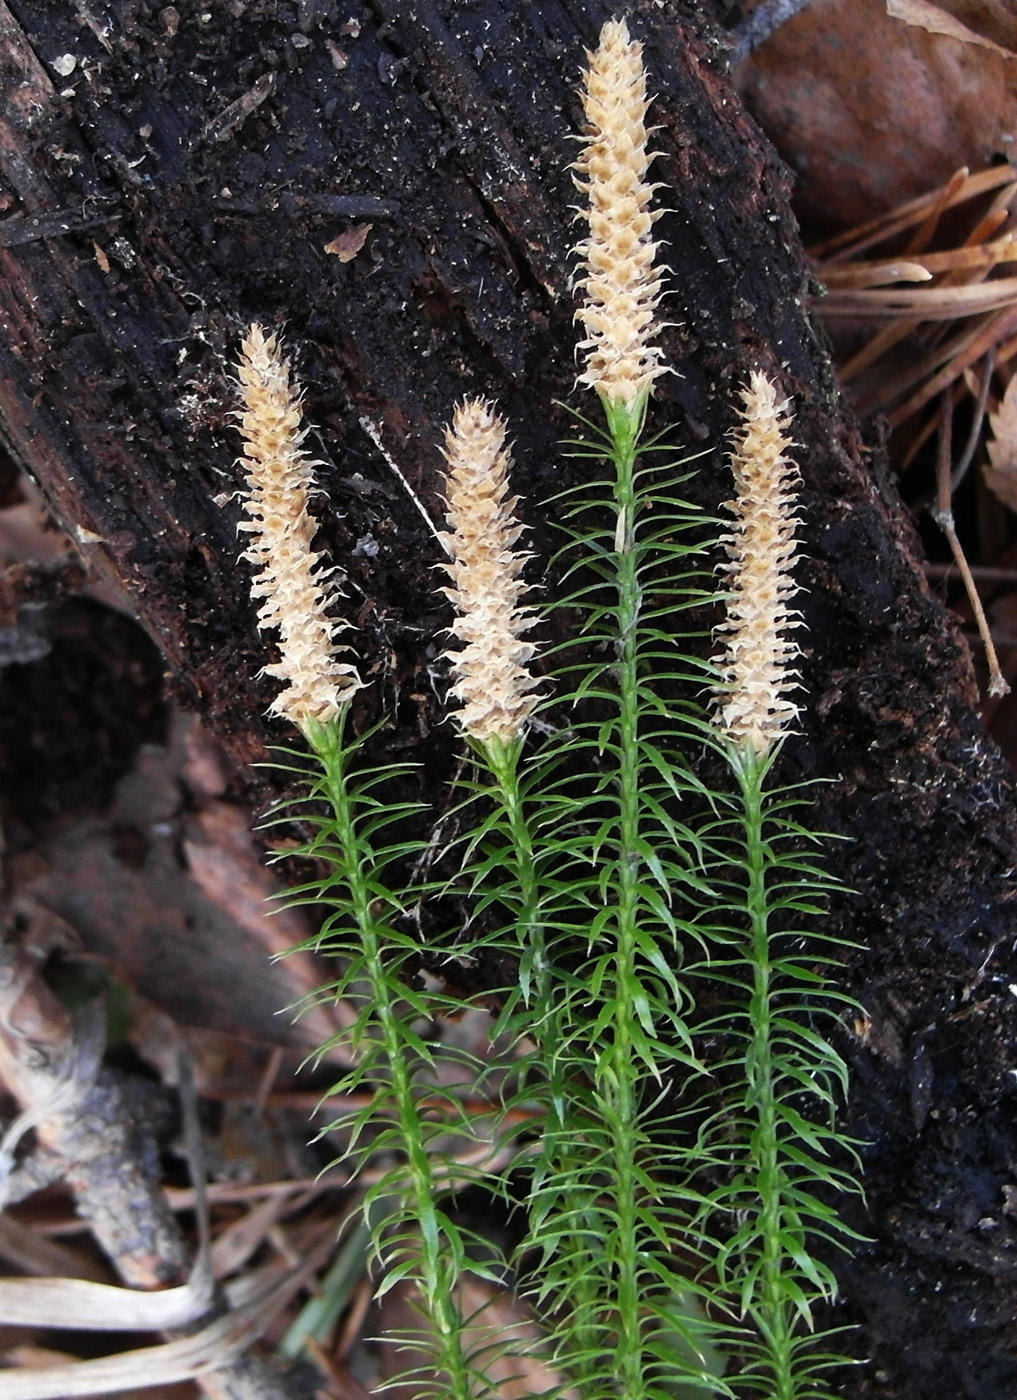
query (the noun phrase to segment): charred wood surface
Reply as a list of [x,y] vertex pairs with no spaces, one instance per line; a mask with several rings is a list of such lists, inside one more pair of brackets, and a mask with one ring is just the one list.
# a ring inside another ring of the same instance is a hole
[[[283,327],[296,356],[322,467],[321,534],[349,575],[348,594],[374,684],[366,704],[389,716],[388,747],[440,777],[450,745],[431,680],[447,615],[436,591],[439,429],[463,392],[494,395],[513,424],[518,490],[541,553],[550,540],[536,504],[570,478],[555,445],[571,426],[556,401],[570,396],[575,372],[569,252],[573,240],[570,134],[581,124],[575,77],[608,9],[586,1],[236,0],[217,4],[18,0],[0,7],[0,430],[13,458],[31,473],[92,571],[118,586],[164,654],[172,685],[243,761],[263,756],[270,689],[238,554],[232,368],[240,329],[253,318]],[[850,1125],[863,1144],[872,1242],[841,1266],[849,1316],[865,1323],[861,1347],[874,1361],[844,1379],[845,1396],[1010,1400],[1017,1385],[1015,1162],[1017,979],[1013,902],[1017,839],[1011,774],[979,726],[968,651],[923,582],[914,534],[888,477],[879,439],[866,439],[843,406],[810,307],[808,272],[789,205],[790,180],[728,86],[725,45],[692,2],[628,6],[652,72],[665,216],[658,225],[673,275],[666,348],[677,373],[664,379],[653,414],[700,456],[694,490],[714,506],[728,494],[720,453],[734,391],[751,367],[768,370],[794,398],[804,484],[807,731],[785,749],[785,777],[833,779],[820,793],[823,824],[854,839],[837,854],[854,895],[837,910],[849,983],[869,1011],[847,1046],[854,1070]]]

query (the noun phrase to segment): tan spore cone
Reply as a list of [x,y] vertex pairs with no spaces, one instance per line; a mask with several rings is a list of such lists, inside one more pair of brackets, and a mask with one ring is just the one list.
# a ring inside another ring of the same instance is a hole
[[453,585],[443,590],[456,607],[456,618],[450,631],[460,646],[446,653],[454,668],[453,694],[463,703],[457,717],[465,734],[481,742],[495,740],[510,743],[521,736],[537,701],[532,692],[536,682],[527,669],[536,647],[521,637],[533,624],[528,610],[520,605],[526,588],[519,576],[527,555],[515,548],[523,529],[513,517],[518,498],[509,495],[508,478],[511,462],[505,439],[505,423],[486,401],[468,398],[455,410],[445,443],[447,520],[452,532],[443,537],[452,561],[445,565]]
[[300,394],[292,381],[289,363],[282,357],[278,339],[254,323],[244,339],[237,373],[244,407],[239,416],[244,443],[242,463],[246,480],[245,508],[250,519],[239,525],[251,538],[243,556],[256,567],[251,596],[259,601],[258,628],[278,633],[280,660],[263,668],[286,685],[270,708],[302,729],[312,720],[323,725],[335,719],[361,683],[355,668],[338,660],[336,634],[345,624],[329,615],[340,593],[326,555],[312,548],[317,526],[307,507],[315,488],[314,463],[304,449]]
[[730,460],[737,496],[729,505],[735,516],[732,532],[723,538],[729,559],[725,567],[731,587],[726,620],[716,631],[723,650],[716,660],[721,676],[717,705],[719,727],[733,742],[764,755],[800,713],[790,695],[798,683],[793,664],[801,650],[788,633],[800,625],[798,615],[788,604],[799,590],[790,573],[797,557],[796,518],[798,470],[786,453],[791,446],[789,402],[778,398],[774,385],[762,373],[753,373],[743,392],[742,422],[734,434],[734,450]]
[[653,342],[659,328],[656,310],[662,293],[662,271],[654,265],[659,244],[651,237],[656,214],[650,208],[655,186],[646,178],[653,155],[647,151],[646,116],[649,104],[641,45],[631,40],[625,21],[610,21],[603,26],[597,50],[587,55],[589,67],[584,76],[583,104],[587,120],[587,144],[574,167],[578,174],[575,182],[589,202],[582,216],[589,221],[589,235],[576,246],[584,267],[579,282],[585,297],[577,315],[588,336],[579,346],[585,353],[586,369],[579,379],[610,401],[628,405],[647,394],[663,369],[660,350]]

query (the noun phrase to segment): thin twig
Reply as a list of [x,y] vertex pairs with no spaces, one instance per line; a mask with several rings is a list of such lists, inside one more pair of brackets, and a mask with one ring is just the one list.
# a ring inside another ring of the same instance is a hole
[[952,406],[949,394],[944,394],[942,401],[937,469],[937,501],[930,513],[946,537],[965,588],[985,651],[990,675],[987,691],[991,698],[1009,693],[1010,687],[1001,672],[987,620],[972,576],[957,535],[952,511],[951,464]]
[[[50,990],[41,972],[52,950],[74,948],[74,932],[43,907],[25,900],[11,911],[0,937],[0,1078],[24,1112],[33,1114],[37,1153],[57,1162],[82,1217],[124,1281],[154,1298],[193,1293],[194,1308],[183,1308],[199,1332],[144,1353],[138,1365],[150,1383],[193,1377],[214,1400],[293,1400],[298,1388],[264,1357],[243,1354],[299,1285],[273,1278],[273,1291],[258,1306],[230,1313],[225,1297],[216,1296],[207,1266],[207,1225],[202,1230],[197,1279],[188,1266],[189,1247],[162,1191],[155,1135],[139,1110],[138,1093],[125,1076],[103,1066],[90,1023],[71,1016]],[[0,1399],[106,1393],[120,1387],[132,1363],[119,1357],[36,1371],[4,1373],[0,1381]],[[201,1175],[198,1118],[184,1073],[185,1120],[196,1178]],[[109,1310],[115,1321],[122,1321],[121,1290],[107,1288],[101,1296],[118,1300]],[[208,1217],[196,1179],[198,1215]],[[70,1325],[68,1307],[56,1315],[60,1325]],[[138,1385],[138,1372],[132,1372],[129,1384]],[[48,1280],[50,1288],[68,1282]]]
[[415,491],[395,460],[384,444],[378,426],[366,416],[361,416],[358,421],[361,427],[374,444],[380,454],[401,484],[431,532],[440,543],[447,554],[449,549],[445,536],[438,528],[420,497]]
[[981,437],[990,386],[995,364],[995,347],[990,347],[985,358],[982,375],[969,434],[963,453],[953,468],[951,482],[952,491],[955,492],[968,472]]

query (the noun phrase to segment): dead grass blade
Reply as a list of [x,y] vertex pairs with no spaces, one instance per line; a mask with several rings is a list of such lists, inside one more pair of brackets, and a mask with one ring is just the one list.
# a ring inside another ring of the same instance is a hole
[[154,1346],[141,1348],[98,1359],[65,1365],[0,1372],[0,1400],[76,1400],[80,1397],[110,1394],[155,1383],[170,1384],[193,1379],[222,1370],[238,1359],[264,1331],[320,1263],[316,1257],[298,1269],[289,1271],[280,1279],[277,1275],[257,1298],[219,1318],[195,1334]]
[[925,282],[932,279],[933,275],[968,270],[987,270],[1001,263],[1017,261],[1017,234],[1007,233],[992,241],[965,245],[947,250],[922,254],[919,259],[873,260],[840,264],[824,265],[824,277],[829,291],[860,287],[884,285],[901,281]]
[[808,251],[811,258],[818,262],[840,262],[853,257],[882,242],[898,237],[908,229],[935,215],[936,222],[947,209],[1012,182],[1017,175],[1013,167],[1006,165],[985,170],[972,175],[962,166],[945,185],[901,205],[897,209],[812,246]]
[[144,1292],[73,1278],[32,1278],[0,1279],[0,1325],[102,1331],[158,1331],[187,1325],[207,1313],[212,1304],[213,1286],[211,1277],[192,1278],[185,1285],[156,1292]]
[[950,320],[1000,309],[1017,303],[1017,278],[1004,278],[982,284],[901,291],[873,289],[831,291],[821,305],[825,316],[847,316],[866,319],[908,317],[917,322]]
[[1017,306],[1010,306],[982,325],[969,337],[963,349],[959,349],[939,373],[929,380],[906,402],[889,415],[891,426],[897,427],[947,388],[1001,340],[1017,331]]

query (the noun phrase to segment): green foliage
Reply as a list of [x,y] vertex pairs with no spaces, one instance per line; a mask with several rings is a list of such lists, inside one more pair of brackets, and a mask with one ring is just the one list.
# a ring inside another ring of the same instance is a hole
[[[831,881],[800,850],[814,840],[792,817],[803,797],[762,791],[774,755],[760,760],[722,741],[696,699],[714,678],[677,635],[676,620],[715,597],[703,574],[705,545],[717,524],[678,497],[674,465],[637,468],[636,457],[661,446],[639,443],[640,412],[620,422],[617,410],[603,434],[572,444],[577,453],[610,461],[616,478],[576,493],[562,562],[572,590],[553,605],[578,622],[578,643],[556,656],[550,734],[523,765],[477,746],[505,823],[488,820],[470,874],[477,894],[520,912],[515,927],[521,966],[520,995],[508,1003],[501,1028],[533,1039],[544,1086],[545,1126],[533,1171],[525,1246],[538,1307],[553,1320],[558,1363],[584,1400],[602,1396],[724,1395],[792,1400],[824,1396],[822,1372],[838,1362],[813,1334],[815,1308],[835,1295],[833,1274],[813,1253],[814,1243],[851,1243],[829,1200],[854,1187],[850,1149],[833,1126],[837,1093],[844,1090],[845,1066],[816,1026],[839,1008],[827,989],[815,934],[788,918],[816,919]],[[725,756],[736,784],[733,793],[708,790],[696,774],[704,747]]]
[[[564,1390],[580,1400],[827,1400],[830,1368],[840,1364],[824,1316],[837,1291],[829,1259],[855,1239],[837,1215],[838,1198],[856,1190],[856,1160],[835,1119],[847,1072],[827,1033],[846,1002],[828,983],[836,955],[819,928],[830,888],[808,826],[808,793],[768,789],[782,726],[796,710],[787,695],[795,512],[785,404],[764,374],[751,375],[734,464],[740,514],[728,529],[730,666],[697,659],[720,600],[711,569],[722,524],[682,498],[683,478],[663,440],[644,435],[648,392],[665,369],[656,337],[662,273],[655,265],[645,69],[623,21],[607,23],[583,95],[589,142],[575,168],[591,205],[582,242],[586,383],[597,388],[606,428],[580,417],[585,433],[570,446],[601,478],[547,504],[565,516],[565,545],[553,565],[555,623],[571,637],[547,655],[549,689],[532,736],[520,733],[533,696],[512,511],[502,422],[483,400],[463,404],[446,446],[460,660],[455,690],[484,713],[457,796],[460,836],[443,853],[444,885],[413,888],[412,871],[427,866],[429,813],[389,797],[400,770],[365,766],[362,742],[346,732],[356,672],[327,655],[308,667],[306,618],[290,617],[261,581],[262,619],[292,645],[300,704],[280,707],[303,729],[312,753],[285,755],[306,794],[277,820],[300,816],[311,836],[299,852],[320,873],[289,895],[326,915],[309,947],[330,957],[336,974],[319,995],[349,1007],[353,1023],[336,1041],[350,1064],[333,1090],[352,1105],[332,1126],[348,1164],[364,1173],[363,1222],[384,1289],[410,1284],[427,1318],[428,1371],[414,1376],[418,1393],[464,1400],[496,1394],[492,1366],[509,1344],[476,1340],[462,1301],[466,1278],[501,1284],[509,1265],[458,1224],[448,1198],[474,1181],[515,1203],[520,1178],[528,1178],[524,1236],[513,1266],[546,1324]],[[439,1044],[437,1025],[463,1004],[421,982],[414,907],[450,895],[469,912],[453,950],[459,957],[519,966],[514,984],[501,990],[490,1056],[480,1061]],[[248,374],[247,457],[285,481],[304,437],[285,365],[268,358]],[[311,608],[332,596],[297,518],[277,543],[295,569],[285,596]],[[704,697],[721,689],[742,713],[721,732]],[[258,559],[273,552],[261,539],[278,512],[252,510]],[[323,614],[310,629],[326,649],[335,627]],[[492,1105],[480,1121],[467,1110],[466,1095]],[[337,1297],[350,1279],[345,1263],[332,1280]],[[258,326],[248,341],[268,352]],[[319,696],[316,669],[332,678]]]
[[[680,906],[700,885],[698,839],[680,817],[681,798],[698,787],[681,750],[697,742],[698,716],[678,697],[692,676],[702,688],[706,673],[683,655],[652,618],[701,603],[702,514],[660,486],[661,471],[636,471],[637,432],[627,416],[614,435],[574,445],[580,453],[595,452],[614,467],[614,479],[571,503],[565,570],[576,583],[560,605],[577,621],[581,651],[560,654],[552,715],[567,718],[535,754],[528,796],[539,881],[540,930],[532,919],[518,929],[522,964],[537,956],[548,974],[524,985],[512,1029],[533,1035],[549,1090],[546,1124],[534,1169],[526,1249],[537,1254],[535,1295],[542,1310],[560,1319],[556,1335],[558,1363],[585,1395],[651,1396],[677,1374],[713,1393],[716,1382],[701,1345],[712,1324],[687,1305],[698,1289],[695,1241],[681,1229],[698,1197],[663,1187],[673,1171],[672,1150],[653,1130],[654,1102],[676,1075],[697,1077],[689,987],[680,970],[686,954]],[[506,809],[511,804],[503,776],[498,783]]]
[[[320,1000],[343,1001],[354,1013],[353,1023],[324,1048],[342,1050],[350,1066],[330,1092],[361,1104],[322,1131],[342,1133],[346,1143],[341,1159],[360,1171],[369,1161],[390,1163],[372,1174],[362,1199],[380,1275],[379,1294],[406,1280],[415,1290],[431,1324],[405,1339],[432,1352],[433,1367],[414,1375],[418,1393],[464,1400],[492,1393],[484,1372],[492,1353],[471,1356],[458,1288],[464,1273],[499,1281],[499,1274],[481,1262],[489,1252],[485,1242],[471,1257],[471,1240],[442,1206],[450,1192],[483,1176],[483,1158],[470,1165],[465,1146],[486,1147],[465,1107],[461,1091],[482,1092],[482,1068],[468,1056],[442,1047],[443,1079],[435,1077],[435,1048],[427,1033],[436,1016],[459,1005],[416,989],[405,965],[419,954],[407,915],[412,896],[400,885],[400,872],[423,850],[420,842],[387,837],[417,810],[413,805],[386,800],[385,791],[401,773],[393,768],[357,768],[357,757],[364,741],[345,736],[346,710],[336,723],[306,727],[313,759],[288,751],[285,769],[303,780],[307,793],[300,803],[287,802],[276,823],[297,815],[313,836],[293,854],[323,866],[325,873],[288,892],[287,904],[315,904],[328,911],[318,933],[306,946],[334,958],[337,976],[317,994]],[[460,1079],[449,1073],[458,1058]]]
[[[329,911],[313,947],[336,957],[337,975],[320,995],[347,1000],[356,1018],[342,1042],[352,1064],[335,1089],[361,1102],[335,1125],[354,1164],[389,1163],[370,1178],[364,1204],[384,1289],[411,1280],[429,1317],[434,1370],[415,1378],[421,1395],[493,1395],[486,1373],[495,1352],[470,1349],[458,1286],[466,1273],[499,1282],[506,1266],[458,1226],[443,1204],[453,1188],[472,1180],[512,1197],[509,1182],[528,1172],[527,1227],[515,1264],[550,1332],[554,1361],[579,1400],[697,1400],[827,1400],[827,1370],[843,1362],[816,1319],[837,1291],[827,1256],[853,1243],[835,1208],[839,1195],[857,1190],[851,1147],[836,1127],[835,1108],[846,1087],[845,1066],[823,1031],[845,1002],[826,982],[834,955],[816,929],[831,882],[815,857],[805,793],[765,790],[776,753],[760,756],[719,737],[700,699],[714,677],[679,625],[714,600],[707,547],[718,524],[678,496],[683,480],[656,441],[640,444],[643,404],[571,446],[613,467],[613,478],[565,498],[567,543],[556,565],[566,584],[554,606],[575,625],[575,639],[554,653],[540,741],[473,743],[474,773],[462,781],[456,891],[472,911],[458,954],[514,953],[519,982],[506,990],[493,1036],[510,1050],[500,1064],[460,1057],[461,1085],[436,1082],[433,1020],[461,1006],[416,984],[417,943],[405,878],[427,843],[395,837],[419,811],[385,798],[394,770],[359,768],[360,741],[347,739],[343,723],[309,730],[313,759],[291,758],[308,791],[301,815],[313,834],[301,852],[326,872],[290,894]],[[463,1087],[475,1098],[497,1074],[502,1116],[486,1123],[488,1160],[477,1160],[478,1128],[463,1107]],[[732,785],[721,792],[702,781],[703,754],[725,761]],[[519,1117],[541,1123],[537,1141],[512,1139]]]
[[717,1293],[750,1326],[739,1356],[741,1387],[782,1400],[828,1397],[824,1374],[844,1360],[826,1347],[835,1333],[816,1334],[816,1307],[836,1299],[836,1279],[823,1254],[849,1249],[857,1236],[839,1219],[835,1203],[843,1194],[858,1194],[853,1146],[836,1127],[836,1108],[847,1087],[846,1065],[822,1031],[850,1001],[827,984],[826,970],[836,958],[815,926],[834,884],[805,852],[817,841],[794,817],[807,800],[801,792],[764,790],[775,757],[722,744],[737,790],[717,804],[721,814],[702,832],[714,895],[702,933],[710,948],[699,975],[709,980],[716,1011],[699,1029],[714,1049],[710,1072],[724,1089],[703,1097],[692,1111],[697,1123],[696,1151],[708,1162],[715,1184],[703,1200],[700,1221],[718,1237],[714,1259]]

